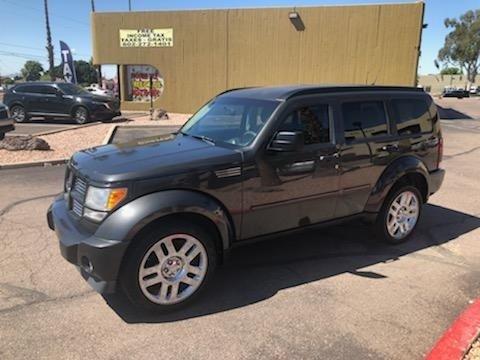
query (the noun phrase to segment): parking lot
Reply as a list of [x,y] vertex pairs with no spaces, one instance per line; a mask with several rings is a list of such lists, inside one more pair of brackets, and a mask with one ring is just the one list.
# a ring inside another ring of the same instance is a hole
[[91,290],[76,270],[61,257],[55,235],[46,226],[45,213],[55,194],[61,191],[64,167],[1,170],[0,180],[0,359],[37,358],[102,358],[220,359],[224,358],[243,359],[269,358],[419,359],[429,350],[455,317],[475,298],[480,297],[480,248],[478,244],[480,229],[480,119],[462,119],[458,117],[442,121],[445,140],[444,163],[447,173],[443,187],[426,206],[417,232],[408,243],[397,246],[387,246],[376,242],[367,228],[359,223],[346,224],[291,237],[282,237],[240,248],[234,252],[228,264],[219,270],[211,288],[194,306],[180,312],[159,316],[133,312],[116,296],[102,297]]

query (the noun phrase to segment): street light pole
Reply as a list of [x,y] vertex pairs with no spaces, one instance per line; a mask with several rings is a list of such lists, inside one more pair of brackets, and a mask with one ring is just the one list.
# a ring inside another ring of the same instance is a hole
[[129,7],[129,11],[131,11],[131,0],[128,0]]
[[95,5],[94,0],[91,0],[91,6],[92,12],[95,12]]

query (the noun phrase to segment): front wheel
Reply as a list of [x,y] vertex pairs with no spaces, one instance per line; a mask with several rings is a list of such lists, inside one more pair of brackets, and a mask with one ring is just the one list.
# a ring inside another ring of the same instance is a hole
[[28,120],[28,117],[24,107],[20,105],[14,105],[10,110],[11,117],[15,122],[20,123],[24,122]]
[[421,214],[422,206],[422,197],[418,189],[412,186],[402,186],[395,190],[387,197],[377,218],[376,226],[377,234],[390,244],[397,244],[406,241],[413,232],[417,224]]
[[165,229],[161,226],[135,241],[137,242],[128,254],[121,273],[120,283],[123,291],[134,305],[148,310],[163,311],[170,311],[183,306],[194,299],[205,287],[210,280],[215,269],[217,256],[212,235],[199,226],[188,222],[180,221],[165,223]]

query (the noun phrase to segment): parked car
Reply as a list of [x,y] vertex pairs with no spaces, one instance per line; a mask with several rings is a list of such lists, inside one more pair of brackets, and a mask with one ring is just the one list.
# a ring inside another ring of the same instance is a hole
[[469,92],[471,93],[469,94],[476,95],[479,93],[479,87],[477,86],[472,85],[470,88]]
[[283,233],[300,231],[331,223],[359,217],[371,222],[379,238],[391,244],[401,243],[411,236],[419,220],[423,205],[441,186],[444,176],[441,166],[443,143],[437,109],[430,96],[420,89],[401,87],[337,87],[287,86],[241,89],[224,92],[205,105],[176,133],[122,144],[101,146],[81,151],[73,155],[66,169],[64,192],[53,203],[46,214],[49,226],[58,235],[62,256],[79,268],[83,277],[99,292],[118,292],[126,296],[134,305],[150,309],[169,310],[189,303],[203,290],[229,251],[237,245]]
[[11,117],[17,122],[23,122],[28,121],[30,117],[37,116],[48,118],[73,118],[78,124],[83,124],[91,120],[109,120],[121,114],[119,107],[119,101],[109,97],[94,95],[76,85],[68,83],[34,82],[26,82],[14,86],[5,93],[4,101],[10,109]]
[[7,132],[14,130],[14,126],[12,121],[9,116],[8,109],[4,104],[0,103],[0,140],[3,140]]
[[114,95],[113,91],[106,89],[101,88],[98,84],[91,84],[91,85],[85,88],[85,90],[91,93],[96,95],[100,95],[104,96],[113,97]]
[[465,97],[469,97],[470,95],[468,91],[461,89],[448,89],[450,90],[445,90],[445,91],[442,95],[442,97],[453,97],[461,99]]

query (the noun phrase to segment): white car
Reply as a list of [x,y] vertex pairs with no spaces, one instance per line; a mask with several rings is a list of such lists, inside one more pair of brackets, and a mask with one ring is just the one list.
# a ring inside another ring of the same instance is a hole
[[113,97],[113,93],[112,91],[107,89],[103,89],[96,84],[92,84],[84,89],[93,94],[98,95]]
[[478,86],[471,86],[469,92],[470,90],[470,94],[478,94],[480,89],[479,88]]

